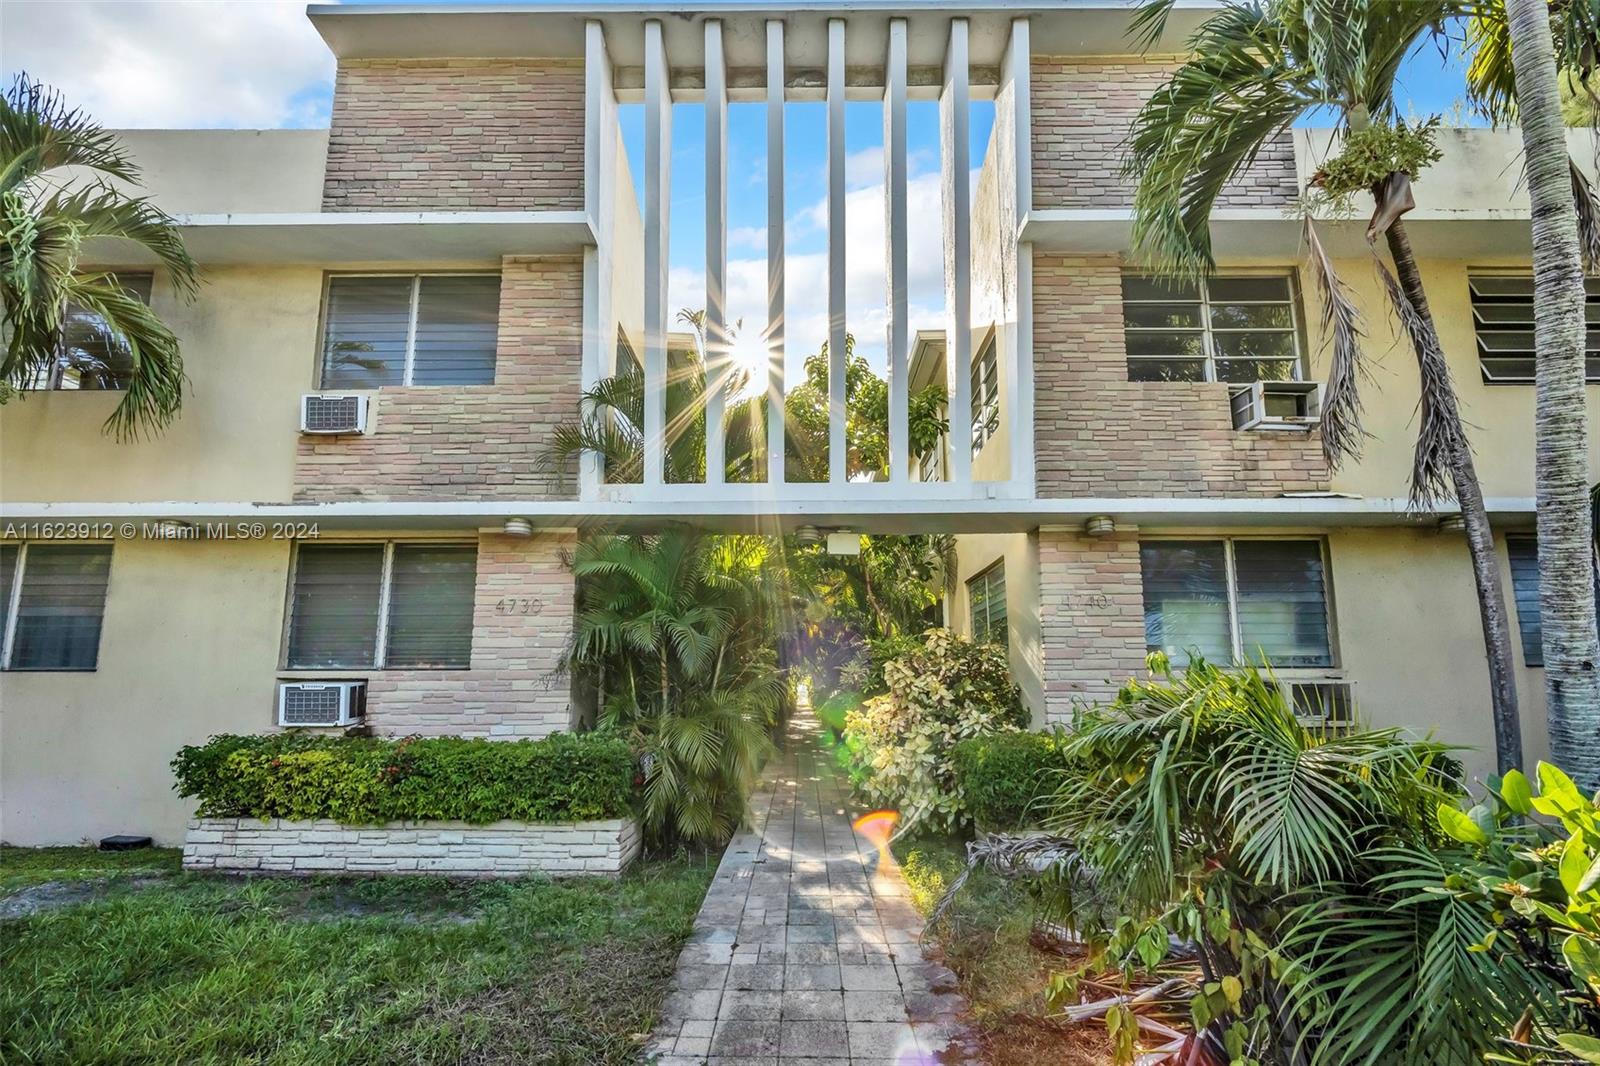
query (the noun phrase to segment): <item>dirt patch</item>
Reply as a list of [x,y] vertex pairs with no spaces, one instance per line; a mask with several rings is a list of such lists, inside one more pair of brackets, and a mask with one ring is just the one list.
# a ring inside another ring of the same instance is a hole
[[15,891],[0,898],[0,921],[23,919],[40,913],[97,901],[106,897],[115,889],[139,889],[162,881],[160,877],[140,877],[127,880],[87,879],[45,882]]

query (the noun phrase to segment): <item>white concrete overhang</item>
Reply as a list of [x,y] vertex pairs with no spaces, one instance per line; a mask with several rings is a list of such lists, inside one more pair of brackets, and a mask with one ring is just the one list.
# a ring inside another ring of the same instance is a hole
[[[908,21],[908,61],[911,66],[941,65],[951,17],[967,17],[970,27],[970,62],[983,67],[1000,63],[1014,18],[1029,18],[1035,55],[1109,55],[1132,51],[1127,29],[1138,4],[1125,0],[1059,0],[1029,3],[983,0],[899,2],[881,0],[730,2],[703,0],[697,3],[620,0],[589,0],[582,3],[556,2],[531,7],[525,4],[310,4],[307,16],[339,59],[412,58],[583,57],[585,22],[598,20],[605,28],[608,53],[618,67],[643,66],[643,21],[660,19],[669,64],[697,68],[703,63],[704,21],[721,19],[726,60],[729,68],[759,68],[765,65],[765,22],[776,19],[785,23],[785,58],[790,69],[823,68],[827,61],[826,23],[831,17],[848,19],[847,66],[883,66],[890,18]],[[1177,52],[1205,15],[1220,6],[1208,0],[1178,0],[1157,49]]]
[[[496,211],[348,212],[189,214],[176,216],[188,250],[202,264],[340,263],[414,262],[421,260],[498,260],[503,256],[576,252],[596,242],[593,227],[583,211],[500,212]],[[138,246],[126,241],[104,239],[88,242],[86,257],[103,266],[144,266],[156,260]]]
[[[0,503],[0,536],[34,536],[16,527],[38,523],[133,523],[134,531],[100,530],[100,537],[142,536],[141,525],[171,519],[197,524],[266,524],[261,536],[270,538],[272,522],[316,523],[322,531],[475,529],[499,527],[507,518],[525,518],[543,528],[649,530],[679,522],[715,530],[766,533],[788,532],[800,525],[843,528],[870,533],[948,532],[952,533],[1017,532],[1043,527],[1079,527],[1090,516],[1107,515],[1119,522],[1142,527],[1289,527],[1312,528],[1375,527],[1436,528],[1442,512],[1419,514],[1409,511],[1405,499],[1320,496],[1241,499],[1126,498],[902,500],[887,508],[881,500],[849,498],[775,501],[768,494],[753,492],[743,499],[660,501],[527,501],[268,503],[231,502],[59,503]],[[1535,513],[1533,497],[1505,497],[1486,500],[1495,524],[1515,528],[1531,525]],[[231,534],[234,539],[249,539],[253,532]]]
[[[1404,216],[1405,227],[1419,253],[1432,258],[1470,259],[1528,255],[1532,252],[1530,220],[1527,211],[1482,209],[1462,210],[1420,208]],[[1033,244],[1036,250],[1076,254],[1126,255],[1132,252],[1132,211],[1125,209],[1035,209],[1020,222],[1019,239]],[[1211,232],[1214,252],[1217,257],[1293,258],[1303,254],[1303,220],[1273,209],[1219,209],[1213,213]],[[1318,219],[1318,232],[1331,254],[1341,258],[1367,254],[1364,219]]]

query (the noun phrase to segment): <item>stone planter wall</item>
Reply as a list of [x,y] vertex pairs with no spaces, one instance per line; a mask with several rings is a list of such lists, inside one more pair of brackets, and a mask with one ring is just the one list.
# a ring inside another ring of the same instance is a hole
[[348,826],[329,820],[299,821],[244,818],[206,818],[190,820],[183,851],[183,868],[193,870],[303,874],[330,873],[391,874],[424,874],[469,877],[513,877],[523,875],[618,874],[638,855],[642,841],[636,822],[626,819],[547,824],[501,821],[478,826],[459,822],[397,822],[379,826]]

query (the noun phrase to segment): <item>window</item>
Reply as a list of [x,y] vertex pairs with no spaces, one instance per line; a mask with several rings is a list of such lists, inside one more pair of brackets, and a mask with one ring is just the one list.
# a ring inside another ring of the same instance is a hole
[[[1525,665],[1538,668],[1544,665],[1542,650],[1542,626],[1540,598],[1540,579],[1536,538],[1529,536],[1507,536],[1507,543],[1513,591]],[[1600,609],[1600,576],[1597,576],[1596,599]]]
[[967,581],[972,638],[976,642],[990,642],[1008,646],[1008,630],[1004,562],[1000,560]]
[[[1468,278],[1480,368],[1484,382],[1492,384],[1527,384],[1535,381],[1535,353],[1533,299],[1533,280],[1529,275],[1511,276],[1474,275]],[[1588,325],[1586,347],[1586,379],[1591,382],[1600,382],[1600,279],[1585,279],[1587,295],[1586,318]]]
[[[132,358],[127,348],[111,336],[104,317],[69,302],[64,311],[61,333],[54,362],[42,371],[29,387],[41,390],[123,390],[128,386],[133,370]],[[154,275],[147,273],[113,275],[110,279],[145,304],[149,303]]]
[[1198,283],[1125,275],[1122,284],[1128,380],[1144,382],[1209,381],[1248,383],[1260,380],[1298,380],[1302,371],[1296,303],[1289,276],[1212,277]]
[[0,545],[0,610],[4,624],[3,663],[8,670],[89,671],[96,669],[112,549],[108,544],[36,544]]
[[982,345],[973,360],[971,371],[970,396],[973,431],[972,455],[976,456],[982,449],[985,443],[997,433],[999,419],[999,373],[995,339],[992,332]]
[[1157,540],[1140,544],[1147,649],[1162,650],[1181,664],[1191,652],[1217,663],[1269,661],[1276,668],[1332,667],[1333,663],[1322,544],[1316,540]]
[[466,668],[470,666],[476,563],[476,546],[455,544],[388,544],[303,545],[298,549],[290,601],[290,619],[286,665],[291,668]]
[[328,389],[415,385],[490,385],[494,380],[500,289],[499,275],[386,275],[336,276],[329,279],[320,387]]

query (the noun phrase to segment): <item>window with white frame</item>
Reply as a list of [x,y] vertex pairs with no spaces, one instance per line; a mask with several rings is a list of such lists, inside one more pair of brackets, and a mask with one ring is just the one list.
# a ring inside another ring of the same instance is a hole
[[456,543],[389,543],[301,544],[297,549],[290,599],[286,667],[302,669],[341,668],[466,668],[470,666],[476,569],[476,545]]
[[0,650],[0,663],[8,670],[55,671],[93,671],[96,667],[113,548],[105,544],[34,543],[0,545],[0,619],[3,623],[3,646]]
[[[1468,277],[1474,328],[1482,378],[1487,384],[1532,384],[1535,379],[1535,354],[1533,278],[1528,275],[1473,274]],[[1591,383],[1600,382],[1600,279],[1588,278],[1586,282],[1586,378]]]
[[1007,646],[1009,631],[1008,627],[1004,561],[1000,560],[968,580],[967,585],[972,638],[976,642],[989,642]]
[[[112,334],[106,321],[101,315],[69,301],[65,306],[54,359],[28,384],[28,388],[40,390],[126,390],[134,370],[133,357],[126,344]],[[108,282],[117,285],[142,303],[148,305],[153,287],[153,274],[144,272],[108,275]]]
[[999,421],[999,371],[995,338],[992,332],[980,347],[972,362],[970,386],[970,397],[973,439],[972,453],[975,457],[997,432]]
[[1217,381],[1232,383],[1297,380],[1303,375],[1297,304],[1291,277],[1284,275],[1215,276],[1199,281],[1183,281],[1124,274],[1122,285],[1128,379],[1141,382],[1184,382]]
[[1323,542],[1312,539],[1146,540],[1140,546],[1147,649],[1164,651],[1180,665],[1196,654],[1216,663],[1260,663],[1263,659],[1279,669],[1330,667],[1334,666]]
[[371,388],[406,385],[435,386],[490,384],[494,382],[501,278],[496,274],[426,274],[422,275],[337,275],[328,280],[321,368],[321,389]]

